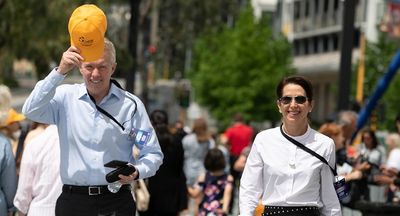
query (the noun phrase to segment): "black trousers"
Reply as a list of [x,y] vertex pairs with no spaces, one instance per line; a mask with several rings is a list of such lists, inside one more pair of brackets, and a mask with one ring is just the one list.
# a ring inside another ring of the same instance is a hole
[[79,194],[75,193],[63,192],[61,194],[57,200],[56,205],[56,216],[135,216],[136,206],[132,195],[129,190],[121,190],[115,194],[111,193],[96,195]]

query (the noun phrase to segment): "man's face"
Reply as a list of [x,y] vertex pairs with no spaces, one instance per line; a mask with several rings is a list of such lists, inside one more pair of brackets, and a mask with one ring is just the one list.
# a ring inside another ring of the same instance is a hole
[[111,77],[114,72],[116,67],[116,63],[113,63],[106,51],[102,58],[96,61],[92,62],[83,62],[80,68],[80,72],[82,75],[89,93],[93,95],[103,94],[108,92]]

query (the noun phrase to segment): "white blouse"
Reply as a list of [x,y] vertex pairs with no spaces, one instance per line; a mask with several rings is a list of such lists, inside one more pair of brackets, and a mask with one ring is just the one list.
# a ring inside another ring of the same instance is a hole
[[60,163],[59,144],[59,140],[57,128],[55,125],[50,125],[40,134],[35,137],[26,145],[22,158],[17,192],[14,199],[14,204],[21,212],[30,216],[55,216],[55,207],[57,199],[61,193],[62,189],[62,185],[59,170]]
[[[239,207],[241,216],[252,216],[260,198],[263,205],[284,206],[316,206],[320,208],[321,215],[341,215],[341,211],[340,204],[333,185],[334,181],[334,176],[330,168],[324,163],[314,156],[306,152],[282,136],[279,126],[271,129],[265,130],[257,134],[248,157],[241,180],[239,195]],[[308,127],[306,133],[300,136],[292,137],[326,159],[332,168],[335,166],[335,148],[334,141],[328,137]]]

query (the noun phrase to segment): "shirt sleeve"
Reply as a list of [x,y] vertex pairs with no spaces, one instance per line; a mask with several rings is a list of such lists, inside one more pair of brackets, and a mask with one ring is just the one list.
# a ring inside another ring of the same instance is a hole
[[263,162],[260,153],[257,149],[257,144],[260,138],[257,136],[251,149],[248,157],[246,163],[242,176],[241,181],[239,195],[239,206],[240,216],[253,216],[254,212],[259,200],[263,193],[263,189],[264,187],[262,183],[263,181]]
[[[140,151],[139,158],[135,166],[139,173],[139,179],[147,178],[153,176],[159,168],[163,161],[163,154],[160,147],[156,134],[152,126],[149,118],[144,106],[142,102],[138,100],[137,104],[138,106],[138,118],[139,125],[136,127],[145,132],[140,136],[149,136],[148,142],[143,143],[139,142],[135,142],[135,144]],[[138,137],[135,139],[145,139],[145,137]]]
[[321,200],[323,204],[323,206],[321,210],[321,215],[324,216],[342,216],[340,204],[335,190],[334,187],[334,176],[330,168],[331,165],[332,169],[334,167],[336,162],[335,155],[335,146],[332,139],[332,142],[328,144],[330,145],[329,152],[329,159],[328,161],[329,165],[330,166],[325,166],[324,165],[321,171]]
[[22,113],[28,118],[34,121],[51,124],[55,123],[55,117],[53,110],[56,103],[52,100],[56,92],[57,86],[61,84],[65,77],[57,72],[57,69],[53,69],[48,76],[44,79],[38,82],[29,96],[25,102],[22,109]]
[[14,204],[17,209],[23,213],[27,214],[30,204],[33,198],[33,194],[32,181],[35,176],[35,166],[34,159],[31,152],[35,149],[30,148],[33,143],[29,142],[25,147],[21,162],[19,179],[17,192],[14,199]]
[[3,190],[8,211],[9,212],[11,212],[15,210],[13,203],[13,199],[15,195],[17,186],[16,168],[13,154],[11,148],[11,144],[3,140],[4,144],[4,151],[5,155],[3,162],[5,163],[1,163],[2,167],[1,166],[0,184],[0,188]]

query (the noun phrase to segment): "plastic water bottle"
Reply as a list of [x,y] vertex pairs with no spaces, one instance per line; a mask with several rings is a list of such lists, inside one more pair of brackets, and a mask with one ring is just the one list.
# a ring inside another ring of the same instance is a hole
[[119,181],[115,181],[115,182],[108,184],[107,188],[108,188],[109,191],[113,193],[117,193],[120,189],[122,185]]

